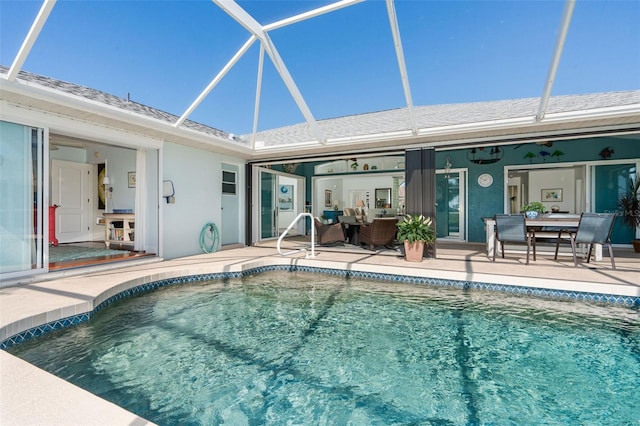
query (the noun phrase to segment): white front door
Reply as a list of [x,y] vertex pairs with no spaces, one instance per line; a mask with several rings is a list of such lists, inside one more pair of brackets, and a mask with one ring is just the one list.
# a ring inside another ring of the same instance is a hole
[[87,241],[92,240],[91,225],[91,219],[93,208],[93,194],[91,190],[93,167],[89,164],[57,160],[52,160],[51,167],[52,191],[52,204],[57,205],[55,222],[56,230],[56,237],[59,243]]

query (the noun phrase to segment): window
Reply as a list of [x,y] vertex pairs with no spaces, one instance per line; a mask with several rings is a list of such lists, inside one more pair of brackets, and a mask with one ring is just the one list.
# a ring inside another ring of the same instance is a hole
[[222,170],[222,193],[225,194],[236,195],[236,172]]

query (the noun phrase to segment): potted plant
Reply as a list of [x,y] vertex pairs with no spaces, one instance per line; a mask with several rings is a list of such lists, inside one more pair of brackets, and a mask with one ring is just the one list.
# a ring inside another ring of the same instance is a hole
[[423,258],[424,248],[425,244],[433,243],[436,239],[436,234],[432,224],[432,218],[421,215],[406,215],[402,221],[398,222],[397,226],[398,230],[397,239],[404,242],[405,256],[405,260],[412,262],[421,262]]
[[535,219],[539,214],[545,213],[546,209],[543,203],[538,201],[534,201],[526,204],[521,207],[521,211],[525,212],[526,217],[531,219]]
[[[618,201],[618,205],[622,211],[622,220],[624,224],[628,226],[633,230],[640,226],[640,201],[639,197],[640,183],[640,175],[636,175],[635,180],[630,178],[629,181],[629,190],[626,195],[622,196]],[[640,240],[633,239],[632,242],[635,252],[640,252]]]

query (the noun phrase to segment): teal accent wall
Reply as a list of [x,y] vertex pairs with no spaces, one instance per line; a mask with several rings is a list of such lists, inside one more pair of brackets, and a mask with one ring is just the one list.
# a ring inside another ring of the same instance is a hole
[[[500,147],[504,152],[503,157],[494,164],[475,164],[469,160],[469,149],[446,151],[437,151],[436,156],[436,167],[443,170],[448,156],[454,168],[468,168],[468,240],[472,242],[485,242],[484,224],[481,217],[491,217],[496,213],[503,213],[504,203],[504,167],[508,165],[522,165],[564,163],[568,162],[601,161],[605,159],[599,154],[606,148],[613,152],[608,159],[615,160],[640,158],[640,140],[637,135],[629,138],[617,137],[606,137],[564,141],[555,141],[551,147],[541,146],[534,143],[519,145],[512,145]],[[494,179],[493,184],[487,188],[480,187],[477,182],[478,176],[484,173],[490,173]],[[482,151],[477,151],[476,156],[487,155],[493,146],[488,146]],[[549,155],[541,155],[541,151],[546,151]]]
[[[634,135],[627,137],[610,137],[588,138],[579,140],[555,141],[551,147],[544,146],[533,143],[501,146],[503,153],[501,160],[491,164],[476,164],[469,160],[469,149],[464,149],[436,152],[436,167],[443,170],[448,156],[454,168],[468,168],[468,242],[485,242],[485,235],[483,217],[491,217],[496,213],[502,213],[504,206],[504,167],[508,165],[527,165],[593,161],[605,160],[600,154],[606,148],[613,152],[608,159],[615,160],[640,158],[640,135]],[[306,177],[306,201],[310,203],[312,191],[311,185],[315,166],[325,161],[301,163],[294,173]],[[490,173],[494,179],[493,184],[487,188],[480,187],[477,182],[478,176],[484,173]],[[489,145],[482,150],[476,149],[476,157],[483,156],[490,157],[490,151],[493,146]],[[282,166],[274,165],[273,169],[282,170]]]

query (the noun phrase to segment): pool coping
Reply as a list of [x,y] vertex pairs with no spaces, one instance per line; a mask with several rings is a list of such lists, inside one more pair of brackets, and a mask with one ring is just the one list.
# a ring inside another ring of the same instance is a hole
[[513,281],[513,277],[489,276],[476,276],[484,281],[469,280],[454,276],[461,273],[447,271],[445,276],[435,270],[416,269],[410,274],[388,273],[388,266],[382,270],[374,265],[352,265],[348,268],[337,266],[335,261],[329,262],[334,265],[317,266],[319,260],[313,260],[314,265],[305,265],[304,259],[276,258],[265,264],[265,260],[240,264],[226,271],[204,271],[199,266],[197,271],[183,270],[143,276],[128,280],[108,288],[91,300],[87,300],[74,306],[67,306],[47,313],[45,322],[42,314],[23,318],[0,327],[0,349],[4,349],[50,331],[56,330],[84,322],[113,302],[139,293],[170,285],[207,280],[219,280],[257,274],[269,271],[307,272],[412,284],[446,286],[468,289],[485,290],[542,297],[562,298],[636,306],[640,306],[640,295],[631,287],[606,284],[574,282],[576,289],[567,289],[572,283],[565,280],[560,283],[546,279],[529,278],[522,283],[504,282]]

